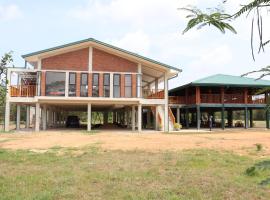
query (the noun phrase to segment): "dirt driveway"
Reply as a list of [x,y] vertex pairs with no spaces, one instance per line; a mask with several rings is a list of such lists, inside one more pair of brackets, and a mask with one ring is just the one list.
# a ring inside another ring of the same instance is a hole
[[250,153],[251,151],[255,151],[255,144],[262,144],[263,148],[263,156],[270,156],[270,131],[266,131],[262,130],[258,131],[241,131],[233,131],[205,133],[191,133],[171,134],[153,133],[149,132],[140,134],[128,132],[103,132],[92,134],[87,134],[80,132],[49,131],[37,133],[24,133],[4,134],[0,134],[0,148],[15,149],[46,149],[57,146],[64,147],[81,147],[89,145],[98,145],[105,149],[112,150],[136,150],[134,149],[151,151],[168,150],[178,150],[200,148],[207,148],[219,150],[228,150],[243,154]]

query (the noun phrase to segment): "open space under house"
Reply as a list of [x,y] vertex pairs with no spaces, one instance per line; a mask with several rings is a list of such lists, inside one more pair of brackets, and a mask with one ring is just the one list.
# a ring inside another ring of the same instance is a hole
[[[139,55],[91,38],[84,40],[35,52],[22,56],[26,63],[25,68],[9,68],[7,74],[9,80],[5,113],[5,131],[10,131],[10,108],[12,104],[17,105],[16,125],[18,131],[20,127],[22,105],[26,107],[26,129],[33,128],[35,131],[60,128],[65,127],[65,122],[68,116],[84,114],[86,123],[80,126],[89,131],[93,129],[118,129],[138,131],[145,129],[168,131],[173,130],[175,122],[181,123],[185,128],[194,127],[209,127],[209,116],[213,116],[213,126],[223,128],[236,126],[233,121],[233,113],[240,110],[244,110],[244,128],[253,127],[253,110],[265,108],[269,93],[257,94],[258,90],[270,86],[270,81],[258,80],[240,77],[224,75],[211,76],[171,90],[168,89],[168,80],[177,77],[182,70]],[[265,116],[266,127],[269,128],[269,111]],[[218,112],[221,120],[217,121]]]

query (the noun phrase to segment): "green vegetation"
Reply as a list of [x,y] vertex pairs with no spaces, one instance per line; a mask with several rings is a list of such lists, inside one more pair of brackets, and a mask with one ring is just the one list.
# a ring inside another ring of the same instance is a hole
[[244,171],[251,166],[255,166],[256,170],[262,165],[258,159],[255,163],[253,158],[235,155],[228,152],[222,153],[211,150],[194,150],[178,152],[162,152],[154,153],[139,151],[106,151],[99,149],[97,145],[91,147],[79,149],[75,148],[65,148],[57,147],[46,150],[16,151],[0,150],[0,189],[1,199],[270,199],[270,187],[266,184],[259,185],[263,180],[267,183],[267,179],[270,175],[270,170],[261,170],[252,176],[248,176]]

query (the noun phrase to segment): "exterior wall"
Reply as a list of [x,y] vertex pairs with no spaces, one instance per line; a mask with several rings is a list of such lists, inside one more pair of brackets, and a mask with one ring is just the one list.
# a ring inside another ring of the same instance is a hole
[[93,48],[93,71],[98,71],[117,72],[133,72],[137,73],[138,71],[138,64],[130,61],[124,58],[110,54],[106,52]]
[[80,95],[80,87],[81,77],[81,73],[77,73],[76,76],[76,96],[79,97]]
[[120,95],[121,97],[125,97],[125,75],[123,74],[121,74],[121,81],[120,85],[121,83],[120,88],[120,92],[121,90]]
[[136,74],[132,74],[132,96],[133,98],[137,97],[137,78]]
[[82,49],[66,53],[50,57],[42,59],[41,62],[42,71],[43,70],[65,70],[84,71],[88,71],[89,55],[89,48],[85,48],[83,49]]
[[45,96],[46,84],[46,72],[42,72],[41,75],[41,94],[40,92],[41,96]]
[[89,73],[88,78],[88,97],[91,97],[92,95],[92,73]]
[[103,97],[103,73],[100,73],[99,76],[99,97]]

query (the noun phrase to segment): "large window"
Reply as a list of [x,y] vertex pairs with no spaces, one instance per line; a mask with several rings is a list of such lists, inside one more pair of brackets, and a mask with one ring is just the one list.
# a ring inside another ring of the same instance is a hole
[[137,96],[139,99],[142,95],[141,94],[142,80],[141,76],[139,73],[137,76]]
[[130,74],[126,74],[125,77],[125,97],[129,98],[132,97],[132,81],[131,76]]
[[65,96],[65,77],[66,73],[62,72],[46,72],[46,96]]
[[76,73],[69,73],[69,96],[76,96]]
[[113,91],[113,95],[115,98],[119,98],[120,96],[120,82],[121,84],[120,78],[120,74],[114,74],[113,85],[113,89],[114,87]]
[[99,74],[95,73],[93,74],[92,85],[92,97],[99,97]]
[[103,93],[104,97],[110,97],[110,74],[107,73],[103,75]]
[[83,97],[87,97],[88,95],[88,74],[86,73],[82,73],[81,76],[81,81],[80,92],[80,96]]

